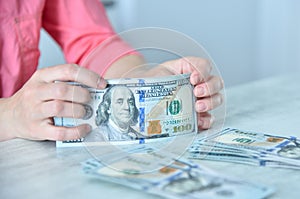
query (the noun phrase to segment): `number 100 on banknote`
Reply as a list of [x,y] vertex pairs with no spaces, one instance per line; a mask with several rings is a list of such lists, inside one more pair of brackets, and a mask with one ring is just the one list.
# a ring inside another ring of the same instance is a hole
[[91,96],[91,100],[89,104],[85,104],[86,113],[85,117],[81,119],[71,118],[54,118],[55,125],[71,127],[86,123],[90,124],[93,130],[84,138],[80,140],[66,141],[62,143],[70,143],[86,141],[87,142],[112,141],[120,141],[141,140],[175,136],[197,132],[197,122],[196,113],[194,108],[195,100],[193,93],[193,87],[190,83],[188,74],[170,76],[155,78],[148,78],[140,79],[136,78],[120,79],[114,79],[108,80],[108,85],[106,89],[100,90],[90,88],[73,82],[73,84],[87,88]]

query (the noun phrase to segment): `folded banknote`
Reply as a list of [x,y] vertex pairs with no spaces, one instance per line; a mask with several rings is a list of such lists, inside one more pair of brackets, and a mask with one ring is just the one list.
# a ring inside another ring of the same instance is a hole
[[82,142],[89,143],[97,143],[114,142],[115,144],[134,143],[142,143],[148,140],[154,140],[157,138],[164,138],[197,132],[197,124],[196,113],[194,107],[195,98],[193,94],[193,87],[189,82],[190,75],[188,74],[170,76],[138,79],[140,78],[112,79],[108,81],[108,87],[102,90],[99,90],[76,83],[71,84],[84,87],[89,90],[91,97],[90,103],[84,105],[86,110],[86,116],[82,119],[59,117],[54,117],[55,125],[60,126],[73,127],[85,123],[92,125],[92,131],[84,138],[78,140],[60,141],[57,142],[57,147],[77,146],[81,146]]

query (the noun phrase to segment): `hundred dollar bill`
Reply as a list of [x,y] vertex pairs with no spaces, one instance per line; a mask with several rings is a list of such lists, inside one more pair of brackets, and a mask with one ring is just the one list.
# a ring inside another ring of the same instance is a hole
[[90,159],[83,163],[83,169],[86,173],[96,177],[104,181],[108,181],[139,190],[144,191],[142,192],[158,195],[167,198],[189,199],[190,198],[244,198],[264,198],[269,195],[274,191],[272,188],[262,185],[229,178],[214,172],[211,170],[200,165],[187,160],[177,159],[168,164],[160,165],[161,167],[151,172],[146,172],[142,173],[138,172],[146,166],[157,163],[149,159],[143,159],[126,156],[112,162],[108,165],[104,165],[95,159]]
[[82,142],[89,143],[97,142],[104,143],[108,141],[115,144],[140,143],[157,138],[166,138],[174,136],[197,132],[197,126],[196,113],[194,107],[195,98],[193,94],[193,87],[189,82],[190,74],[185,74],[163,77],[137,79],[139,78],[114,79],[108,80],[108,84],[107,89],[99,90],[75,83],[71,83],[88,89],[91,95],[91,102],[85,105],[87,115],[82,119],[58,117],[54,118],[55,125],[71,127],[86,123],[90,124],[93,130],[83,139],[57,142],[57,147],[74,146],[80,146]]
[[298,139],[292,136],[288,137],[283,136],[271,135],[263,133],[246,131],[232,128],[228,128],[206,139],[196,139],[189,149],[189,157],[192,158],[236,162],[249,164],[253,164],[261,166],[268,166],[286,168],[300,169],[300,143]]
[[212,142],[219,146],[223,146],[234,147],[247,150],[251,150],[253,152],[260,152],[261,155],[270,156],[277,159],[290,159],[286,161],[295,162],[300,162],[300,146],[299,141],[296,137],[292,136],[287,137],[283,136],[265,134],[265,133],[246,131],[241,130],[232,128],[227,128],[220,133],[209,138],[208,137],[208,142]]
[[285,146],[291,142],[291,139],[288,137],[278,136],[266,134],[265,133],[246,131],[232,128],[228,128],[223,130],[223,131],[208,138],[207,141],[215,143],[219,145],[228,146],[234,146],[239,147],[245,149],[252,149],[260,151],[272,151],[281,146]]
[[240,155],[236,155],[220,153],[210,153],[201,152],[197,153],[190,153],[187,158],[194,159],[202,159],[214,161],[219,161],[235,163],[252,165],[255,166],[266,167],[283,168],[288,169],[299,170],[300,168],[299,166],[280,161],[274,160],[263,160],[256,156],[249,157],[249,156],[241,154]]

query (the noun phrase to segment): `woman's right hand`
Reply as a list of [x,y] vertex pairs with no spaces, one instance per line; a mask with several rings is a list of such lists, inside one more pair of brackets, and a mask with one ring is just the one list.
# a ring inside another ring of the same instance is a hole
[[88,102],[91,98],[88,90],[84,88],[64,83],[63,81],[75,81],[94,88],[102,89],[106,87],[106,81],[97,74],[87,69],[80,67],[75,64],[65,64],[37,70],[21,89],[9,98],[4,98],[0,99],[1,120],[0,125],[1,129],[0,140],[4,140],[11,139],[16,137],[34,140],[71,140],[83,137],[89,132],[91,127],[87,124],[80,125],[76,127],[68,127],[54,126],[53,117],[68,117],[83,118],[85,115],[85,109],[82,104]]

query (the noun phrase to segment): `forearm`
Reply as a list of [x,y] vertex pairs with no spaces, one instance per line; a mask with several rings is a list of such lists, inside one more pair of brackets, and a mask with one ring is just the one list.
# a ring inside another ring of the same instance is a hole
[[168,69],[168,68],[161,65],[152,66],[146,63],[144,59],[141,55],[139,55],[133,54],[135,55],[130,55],[124,56],[113,63],[107,70],[104,74],[104,78],[106,79],[119,78],[125,77],[138,78],[147,77],[160,76],[173,75],[172,71]]
[[127,55],[122,57],[116,61],[105,71],[104,76],[105,79],[109,79],[125,77],[133,77],[134,73],[134,71],[139,70],[137,69],[145,64],[145,61],[142,56],[137,55],[133,54],[135,55]]

